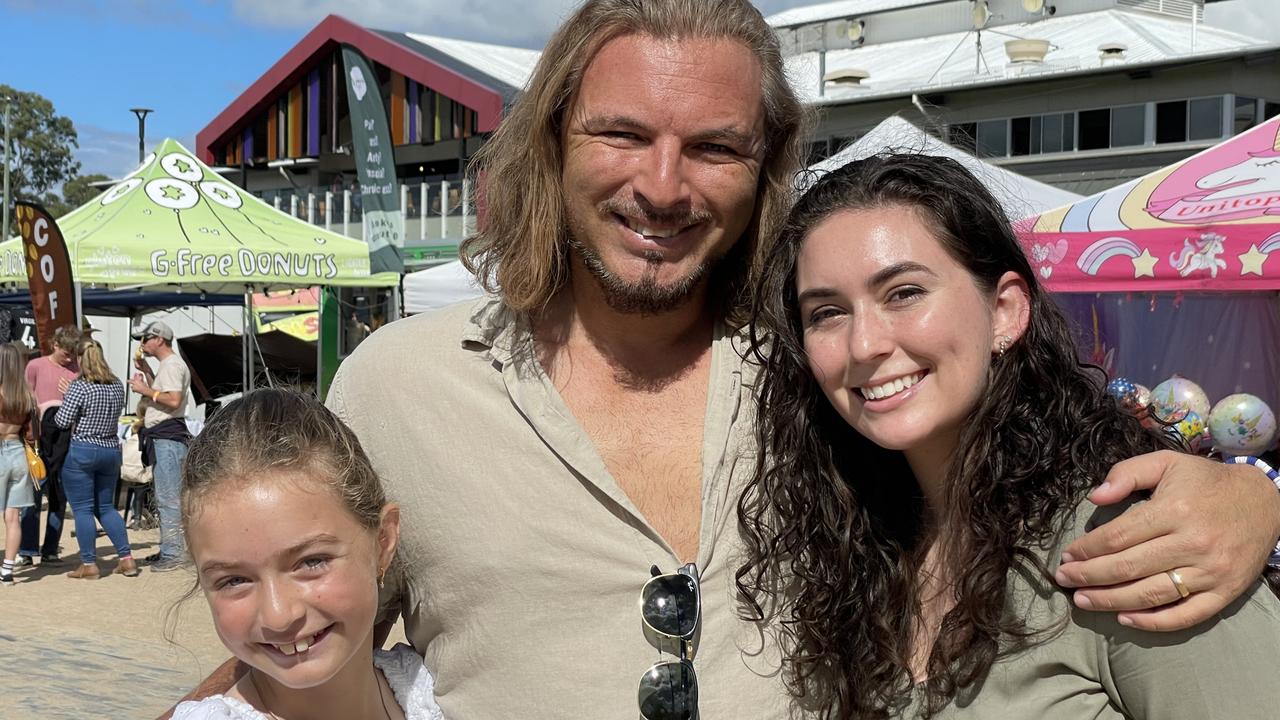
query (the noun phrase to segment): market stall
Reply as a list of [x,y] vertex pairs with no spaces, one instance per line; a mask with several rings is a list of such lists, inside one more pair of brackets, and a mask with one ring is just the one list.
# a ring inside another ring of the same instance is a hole
[[1036,271],[1080,326],[1087,356],[1114,376],[1150,386],[1176,375],[1195,381],[1212,402],[1240,392],[1255,395],[1271,408],[1280,407],[1280,268],[1280,259],[1269,263],[1269,255],[1280,249],[1280,116],[1187,159],[1112,189],[1017,223],[1019,234]]

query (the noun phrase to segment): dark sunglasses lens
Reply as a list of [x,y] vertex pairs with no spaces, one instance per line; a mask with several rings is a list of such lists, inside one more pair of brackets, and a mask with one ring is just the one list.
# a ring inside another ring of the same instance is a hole
[[651,579],[644,587],[642,594],[642,615],[646,622],[656,631],[674,637],[686,637],[692,634],[697,622],[697,591],[695,583],[691,578],[681,575],[668,575]]
[[698,700],[697,683],[692,665],[687,662],[669,662],[657,665],[651,669],[641,678],[638,696],[639,707],[642,717],[648,720],[690,720],[694,715]]

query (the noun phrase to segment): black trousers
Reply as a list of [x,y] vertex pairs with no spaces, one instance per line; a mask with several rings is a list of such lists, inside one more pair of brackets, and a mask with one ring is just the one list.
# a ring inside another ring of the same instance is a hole
[[[58,428],[53,420],[59,407],[55,406],[46,410],[41,417],[39,441],[40,454],[46,468],[46,480],[41,491],[36,492],[35,506],[23,510],[21,517],[22,536],[19,551],[20,555],[57,555],[61,538],[66,501],[60,481],[60,471],[65,460],[71,439],[71,431]],[[43,495],[48,497],[48,510],[43,544],[39,540],[39,515]]]

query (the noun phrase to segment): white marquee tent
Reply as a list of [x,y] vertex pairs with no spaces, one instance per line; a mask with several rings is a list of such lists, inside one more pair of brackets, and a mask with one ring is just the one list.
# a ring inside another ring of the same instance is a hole
[[981,181],[996,197],[1011,220],[1016,220],[1076,202],[1081,196],[1003,169],[964,152],[935,138],[908,121],[892,115],[883,121],[867,134],[831,157],[810,167],[811,175],[802,179],[802,187],[807,187],[824,174],[854,160],[864,158],[886,150],[949,157],[963,165]]

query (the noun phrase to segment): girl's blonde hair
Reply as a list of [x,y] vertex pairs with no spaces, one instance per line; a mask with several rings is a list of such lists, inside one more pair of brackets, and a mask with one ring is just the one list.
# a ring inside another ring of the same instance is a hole
[[26,352],[14,343],[5,343],[0,346],[0,418],[17,418],[29,416],[35,406],[34,399],[25,379]]
[[181,472],[181,511],[183,528],[186,532],[204,500],[219,489],[235,483],[268,482],[278,471],[301,472],[332,490],[362,527],[375,532],[380,526],[386,496],[369,460],[352,431],[332,412],[314,399],[283,389],[262,389],[248,393],[217,412],[191,444]]
[[102,347],[98,342],[90,339],[81,341],[77,353],[79,366],[81,371],[80,378],[88,382],[96,384],[115,384],[121,382],[110,368],[105,359]]

